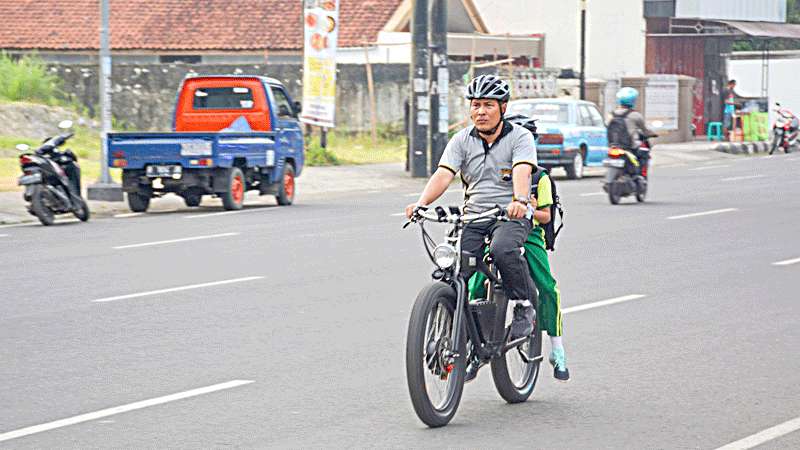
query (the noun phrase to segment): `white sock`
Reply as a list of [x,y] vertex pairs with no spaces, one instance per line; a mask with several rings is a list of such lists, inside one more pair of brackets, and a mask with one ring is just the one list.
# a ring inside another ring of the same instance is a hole
[[511,300],[521,305],[524,307],[532,306],[532,303],[528,300]]
[[562,336],[550,336],[551,346],[552,350],[559,349],[563,350],[563,347]]

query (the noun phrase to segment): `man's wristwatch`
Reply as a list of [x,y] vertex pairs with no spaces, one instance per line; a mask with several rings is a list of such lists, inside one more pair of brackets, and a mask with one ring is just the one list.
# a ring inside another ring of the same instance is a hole
[[514,195],[512,201],[521,203],[526,206],[528,206],[529,205],[529,201],[525,198],[517,197],[519,196]]

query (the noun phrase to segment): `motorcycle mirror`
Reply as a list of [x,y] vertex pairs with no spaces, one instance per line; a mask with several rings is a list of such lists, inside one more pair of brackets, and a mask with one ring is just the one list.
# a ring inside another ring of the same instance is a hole
[[29,151],[30,150],[30,146],[27,144],[17,144],[15,147],[18,151],[25,152]]
[[58,128],[63,130],[67,130],[73,127],[73,122],[70,120],[63,120],[65,121],[61,121],[58,125]]
[[775,105],[779,107],[782,105],[778,102],[776,102]]

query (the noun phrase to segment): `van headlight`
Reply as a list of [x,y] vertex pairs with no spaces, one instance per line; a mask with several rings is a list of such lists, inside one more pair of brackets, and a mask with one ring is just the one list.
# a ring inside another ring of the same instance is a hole
[[442,269],[446,269],[451,267],[455,264],[457,255],[456,249],[451,245],[444,243],[436,246],[433,253],[433,257],[436,265]]

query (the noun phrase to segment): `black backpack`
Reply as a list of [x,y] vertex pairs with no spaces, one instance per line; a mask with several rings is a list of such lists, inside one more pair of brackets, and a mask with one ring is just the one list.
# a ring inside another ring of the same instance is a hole
[[[547,250],[554,251],[555,241],[563,226],[563,218],[564,214],[560,199],[557,193],[556,184],[550,176],[550,183],[551,181],[553,202],[550,206],[551,221],[546,224],[540,224],[544,231],[545,237],[545,246]],[[544,174],[549,176],[549,172],[545,169],[537,167],[536,171],[532,174],[532,194],[538,199],[538,184]],[[559,224],[557,228],[555,227],[556,217],[556,211],[558,214]]]
[[633,142],[625,120],[632,110],[628,110],[622,114],[614,114],[607,127],[608,145],[611,146],[618,146],[626,150],[632,150]]

